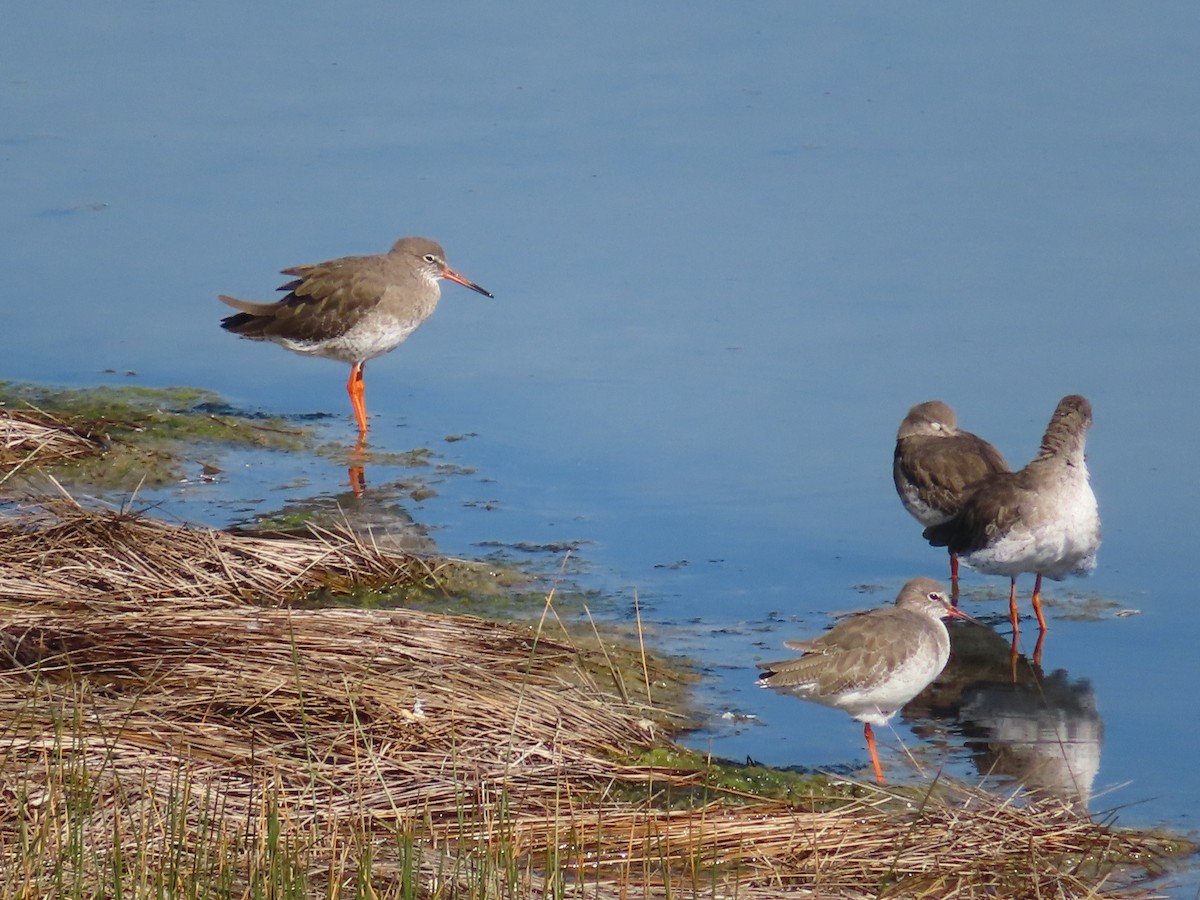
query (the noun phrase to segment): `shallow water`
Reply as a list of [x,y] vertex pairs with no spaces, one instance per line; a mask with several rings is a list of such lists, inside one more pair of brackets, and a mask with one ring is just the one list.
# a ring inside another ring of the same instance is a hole
[[[433,16],[398,5],[205,4],[202,9],[133,2],[117,13],[74,2],[12,8],[4,33],[0,254],[8,313],[0,377],[61,383],[198,384],[241,407],[292,415],[326,412],[329,441],[353,441],[343,367],[236,339],[218,329],[218,291],[265,300],[284,266],[386,249],[398,235],[421,232],[442,241],[454,267],[497,294],[492,302],[447,283],[440,309],[399,351],[367,367],[373,450],[434,446],[446,462],[476,470],[440,481],[436,498],[402,503],[447,552],[483,554],[482,542],[580,542],[586,583],[630,606],[635,595],[657,638],[694,656],[711,676],[703,689],[715,720],[692,741],[719,754],[783,765],[857,768],[867,760],[860,727],[843,715],[754,688],[754,662],[779,656],[783,640],[821,631],[836,612],[887,602],[911,575],[945,576],[945,553],[925,546],[890,485],[894,431],[910,404],[940,396],[1016,465],[1030,458],[1059,396],[1080,391],[1096,408],[1088,458],[1106,532],[1093,578],[1049,585],[1051,627],[1043,660],[1049,684],[1073,686],[1083,731],[1104,730],[1090,808],[1123,807],[1119,821],[1196,830],[1200,793],[1191,738],[1198,711],[1192,555],[1200,490],[1192,472],[1200,227],[1200,15],[1193,4],[962,7],[927,4],[606,5],[591,11],[520,0],[514,4],[450,3]],[[193,483],[157,498],[174,514],[221,524],[317,495],[348,495],[338,460],[230,453],[217,484]],[[902,743],[929,765],[976,777],[968,742],[991,712],[964,725],[956,701],[884,734],[886,767],[903,773]],[[968,573],[968,609],[1003,628],[1005,583]],[[387,499],[403,471],[368,464],[370,490]]]

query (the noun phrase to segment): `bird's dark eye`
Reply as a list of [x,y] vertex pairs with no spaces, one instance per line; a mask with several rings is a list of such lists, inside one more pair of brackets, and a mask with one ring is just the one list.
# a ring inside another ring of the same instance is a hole
[[427,263],[432,263],[436,261],[435,255],[431,254],[425,254],[423,258]]

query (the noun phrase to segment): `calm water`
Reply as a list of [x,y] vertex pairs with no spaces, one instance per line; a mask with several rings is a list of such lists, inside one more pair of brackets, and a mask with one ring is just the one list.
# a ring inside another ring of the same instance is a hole
[[[822,630],[834,612],[887,602],[912,574],[945,575],[945,553],[927,547],[895,496],[889,474],[894,431],[910,404],[939,396],[1016,464],[1028,460],[1060,395],[1084,392],[1096,407],[1088,457],[1106,528],[1099,568],[1089,581],[1052,585],[1045,692],[1063,696],[1081,740],[1099,751],[1092,809],[1122,806],[1121,822],[1198,829],[1195,546],[1200,489],[1194,476],[1200,321],[1200,9],[1194,3],[953,6],[942,4],[605,4],[592,10],[519,2],[361,5],[124,3],[119,13],[80,3],[19,4],[6,12],[0,82],[0,259],[8,324],[0,377],[71,384],[206,385],[240,407],[293,415],[327,411],[329,441],[353,439],[342,366],[235,339],[219,330],[218,291],[265,299],[285,266],[386,249],[401,234],[428,234],[446,245],[451,264],[498,295],[492,302],[448,284],[438,313],[398,352],[367,367],[375,450],[428,446],[477,474],[445,478],[435,499],[405,505],[448,552],[481,554],[480,541],[582,541],[586,584],[641,603],[661,640],[690,651],[713,676],[704,689],[715,722],[692,741],[719,754],[798,766],[862,765],[862,730],[845,716],[753,688],[754,662],[780,655],[782,640]],[[290,501],[344,492],[338,464],[282,456],[224,456],[225,480],[156,496],[178,515],[222,524]],[[899,743],[965,777],[978,777],[963,740],[997,724],[1020,696],[947,698],[942,715],[897,721],[884,764],[902,771]],[[1004,581],[968,574],[971,611],[1002,618]],[[381,499],[405,473],[376,464],[366,475]]]

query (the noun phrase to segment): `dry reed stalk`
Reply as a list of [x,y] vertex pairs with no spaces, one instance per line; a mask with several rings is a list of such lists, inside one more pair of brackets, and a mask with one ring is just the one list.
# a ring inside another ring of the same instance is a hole
[[198,800],[186,817],[189,830],[219,816],[232,834],[257,817],[265,793],[291,816],[290,827],[301,832],[341,820],[368,821],[383,834],[400,823],[418,820],[453,822],[501,798],[524,809],[551,809],[564,778],[594,785],[608,776],[610,755],[647,745],[647,734],[634,715],[609,708],[606,699],[572,685],[558,671],[575,660],[572,648],[541,638],[534,656],[531,630],[418,612],[205,610],[172,602],[138,613],[116,613],[82,622],[74,617],[24,613],[9,617],[0,633],[8,658],[0,688],[0,850],[22,846],[6,828],[39,829],[42,811],[55,823],[62,816],[64,787],[49,776],[64,759],[87,776],[90,794],[87,845],[97,851],[112,841],[113,809],[142,823],[169,819],[160,809],[182,781]]
[[[1080,816],[1068,804],[1049,802],[1018,806],[965,785],[955,785],[953,794],[939,799],[928,812],[899,812],[891,794],[866,787],[874,796],[829,811],[811,812],[772,803],[734,808],[722,803],[686,811],[608,808],[574,816],[570,823],[572,838],[587,849],[588,882],[616,886],[628,880],[628,871],[656,867],[676,873],[677,887],[687,887],[681,875],[697,868],[718,876],[730,891],[736,881],[739,896],[758,896],[754,891],[791,889],[838,897],[914,896],[1097,897],[1121,895],[1117,885],[1102,891],[1096,870],[1082,873],[1071,871],[1114,854],[1147,859],[1162,850],[1154,839],[1109,831]],[[563,825],[529,818],[512,822],[532,856],[546,853],[545,836],[563,831]]]
[[43,609],[48,602],[86,607],[100,602],[106,610],[121,608],[136,612],[157,601],[189,601],[211,606],[240,606],[249,603],[279,605],[319,589],[347,590],[361,583],[383,588],[396,584],[438,585],[439,572],[454,561],[429,559],[397,552],[384,553],[349,532],[320,531],[309,538],[265,538],[186,528],[132,513],[87,510],[66,497],[24,503],[17,515],[0,518],[0,604],[34,604]]
[[21,411],[0,407],[0,486],[18,472],[33,466],[47,465],[102,453],[108,444],[108,440],[85,422],[74,422],[33,407]]

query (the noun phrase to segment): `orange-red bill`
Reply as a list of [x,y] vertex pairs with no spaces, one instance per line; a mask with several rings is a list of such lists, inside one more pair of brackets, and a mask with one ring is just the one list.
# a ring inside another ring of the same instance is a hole
[[964,612],[958,607],[951,606],[946,608],[945,612],[943,613],[944,617],[967,621],[979,624],[977,619]]
[[443,270],[442,276],[472,290],[494,299],[494,295],[488,291],[447,266]]

